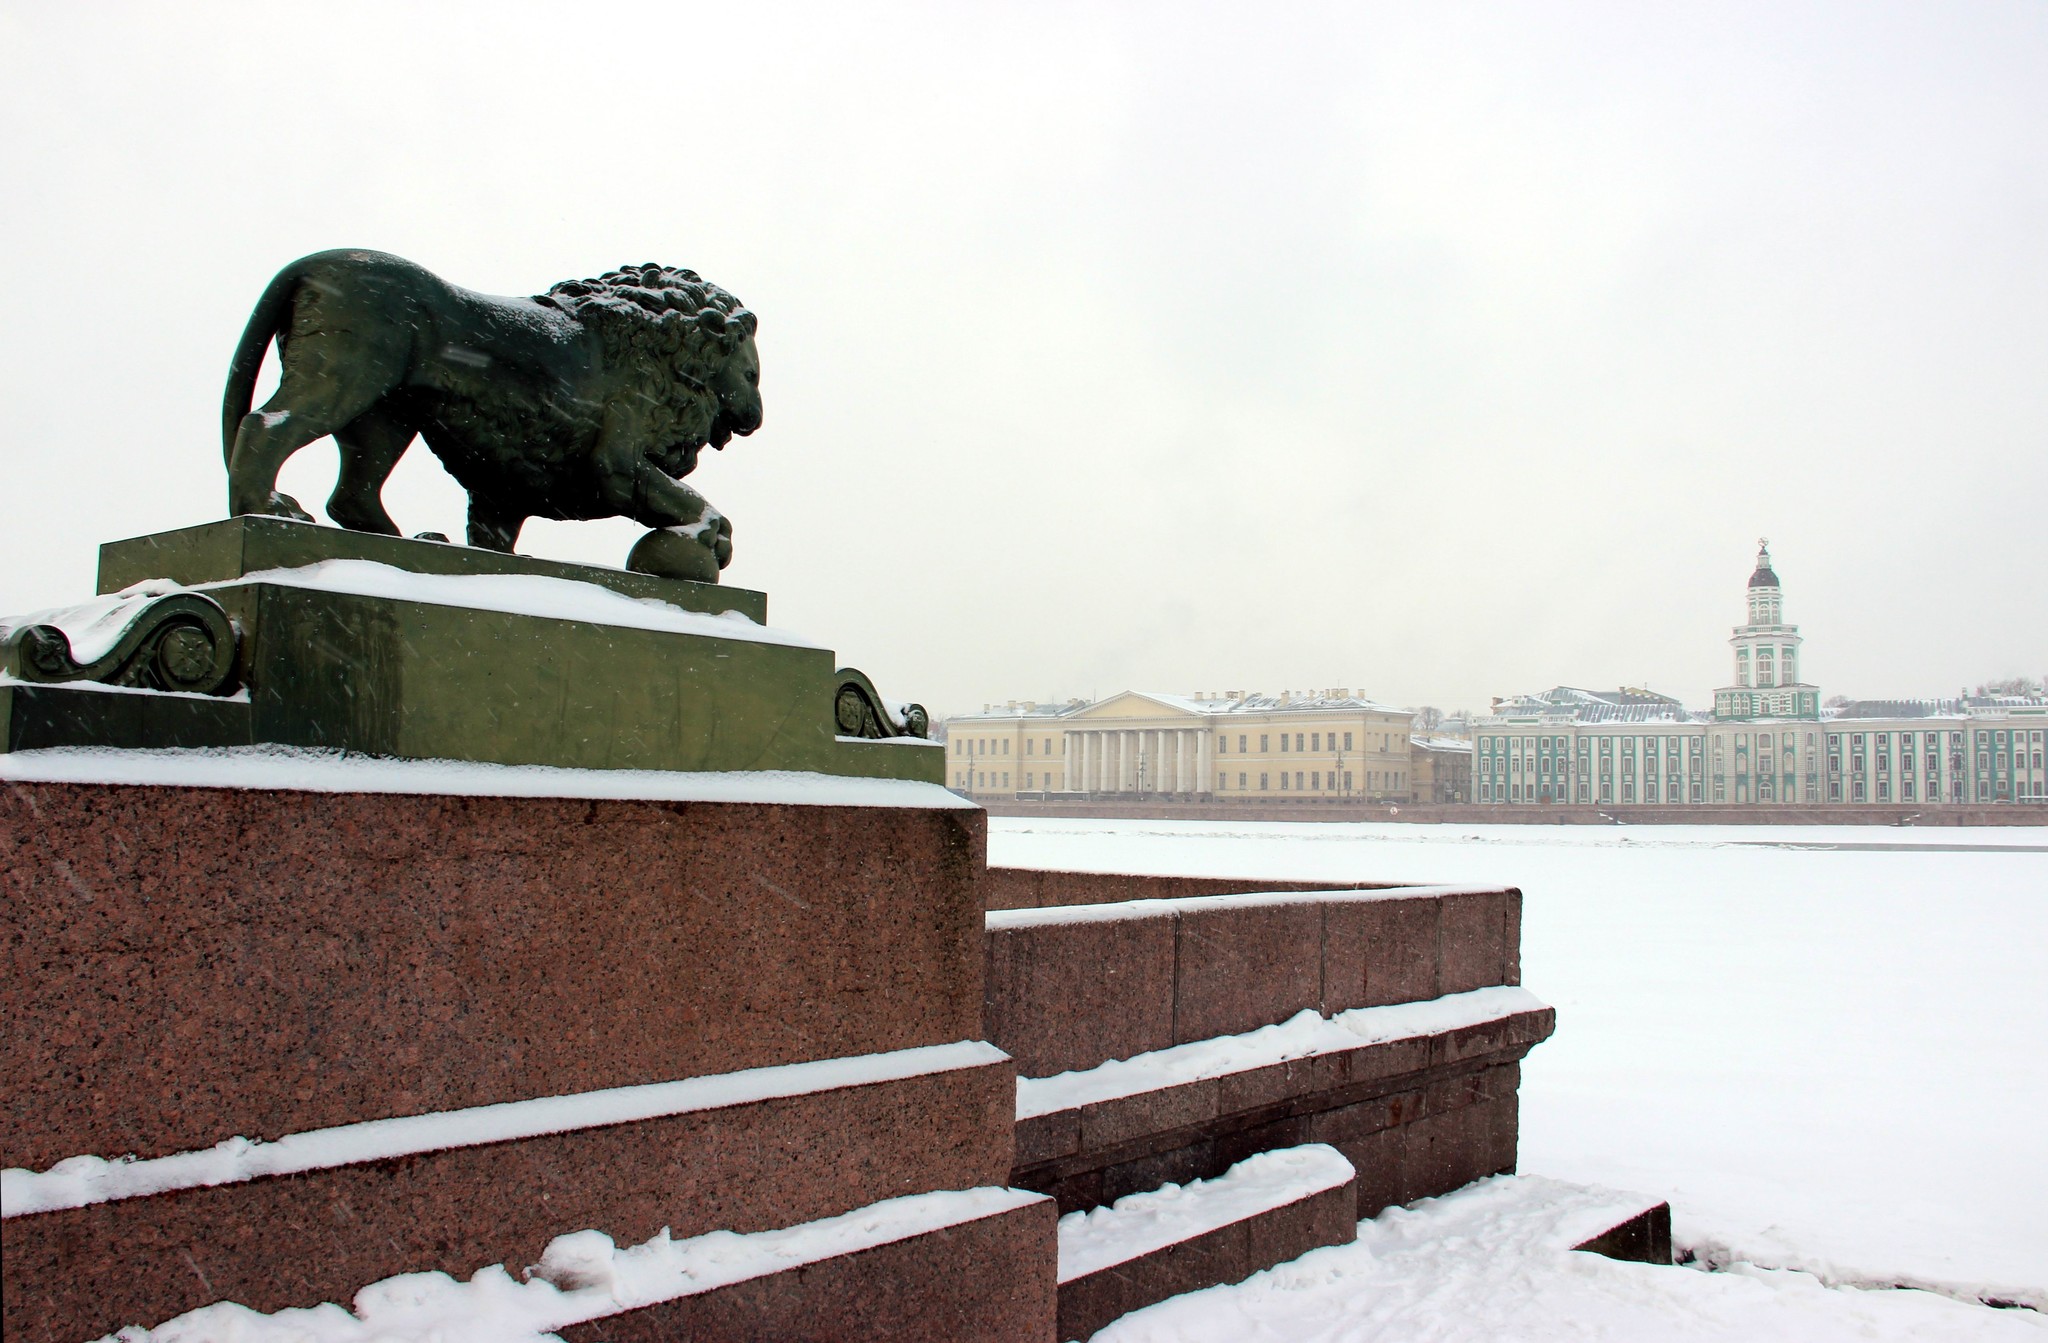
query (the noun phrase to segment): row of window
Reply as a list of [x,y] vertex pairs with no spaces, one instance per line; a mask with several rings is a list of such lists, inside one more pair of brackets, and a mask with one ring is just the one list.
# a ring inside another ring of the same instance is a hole
[[[1352,771],[1295,771],[1291,773],[1277,772],[1278,791],[1340,791],[1348,794],[1354,790],[1354,775]],[[1406,771],[1367,771],[1367,791],[1398,791],[1406,786]],[[1256,790],[1272,791],[1271,780],[1274,776],[1266,771],[1256,774]],[[1235,791],[1252,791],[1249,772],[1238,772],[1236,776]],[[1219,772],[1217,776],[1218,792],[1231,791],[1230,774]]]
[[[1353,732],[1341,733],[1341,748],[1338,733],[1278,733],[1279,751],[1300,753],[1345,750],[1353,750]],[[1236,738],[1236,752],[1242,754],[1249,753],[1250,734],[1238,734]],[[1230,753],[1230,734],[1219,732],[1217,743],[1219,754]],[[1270,753],[1271,734],[1257,734],[1258,750],[1262,753]],[[1388,751],[1392,749],[1393,734],[1379,734],[1383,738],[1379,750]]]
[[[957,755],[1010,755],[1010,743],[1009,739],[982,739],[962,738],[954,740],[953,753]],[[1025,738],[1023,754],[1051,756],[1055,754],[1065,755],[1065,738]],[[1056,753],[1053,748],[1055,740],[1060,742],[1060,750]]]

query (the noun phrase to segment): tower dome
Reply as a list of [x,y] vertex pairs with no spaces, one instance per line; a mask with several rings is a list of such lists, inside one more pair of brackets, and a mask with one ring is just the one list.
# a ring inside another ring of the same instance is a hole
[[1775,588],[1780,586],[1779,580],[1773,569],[1768,549],[1768,538],[1762,538],[1759,542],[1759,548],[1755,569],[1747,583],[1750,588],[1770,587]]

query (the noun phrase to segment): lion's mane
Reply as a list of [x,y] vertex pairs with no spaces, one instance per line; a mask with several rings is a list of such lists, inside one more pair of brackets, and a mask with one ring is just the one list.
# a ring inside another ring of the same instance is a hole
[[743,337],[755,334],[757,317],[732,294],[691,271],[649,264],[618,269],[595,279],[559,281],[534,301],[568,313],[596,336],[608,365],[631,369],[645,379],[645,389],[653,406],[647,428],[654,441],[700,445],[716,437],[721,447],[727,432],[717,426],[719,406],[711,385],[735,349],[727,329],[735,326]]

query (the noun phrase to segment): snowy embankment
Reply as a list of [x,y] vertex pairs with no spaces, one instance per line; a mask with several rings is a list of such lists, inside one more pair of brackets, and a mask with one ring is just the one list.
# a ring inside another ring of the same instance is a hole
[[1713,1265],[1805,1270],[1830,1285],[1927,1287],[1965,1300],[2014,1301],[2048,1311],[2048,1069],[2041,1065],[2048,986],[2039,958],[2048,941],[2048,831],[1773,827],[1514,827],[991,819],[990,861],[1020,866],[1285,879],[1514,883],[1524,889],[1524,983],[1559,1012],[1557,1034],[1523,1063],[1521,1170],[1577,1182],[1636,1190],[1671,1200],[1678,1246]]

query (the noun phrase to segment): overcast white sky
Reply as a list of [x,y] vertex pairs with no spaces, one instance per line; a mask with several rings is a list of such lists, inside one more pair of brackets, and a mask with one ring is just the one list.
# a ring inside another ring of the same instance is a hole
[[[1647,684],[1701,705],[1721,680],[1757,536],[1767,534],[1824,693],[1943,694],[1987,677],[2048,668],[2048,4],[1049,5],[69,5],[0,1],[0,258],[10,317],[0,329],[0,612],[85,598],[99,541],[221,517],[219,390],[246,312],[276,268],[315,249],[361,245],[406,255],[468,288],[518,295],[630,261],[695,267],[759,311],[767,423],[691,477],[736,523],[733,583],[767,590],[772,616],[935,711],[1110,691],[1358,687],[1383,700],[1457,707],[1552,684]],[[417,444],[385,495],[402,528],[461,533],[462,494]],[[522,550],[617,565],[639,530],[621,523],[529,524]],[[324,500],[335,458],[324,442],[292,463],[285,487]]]

